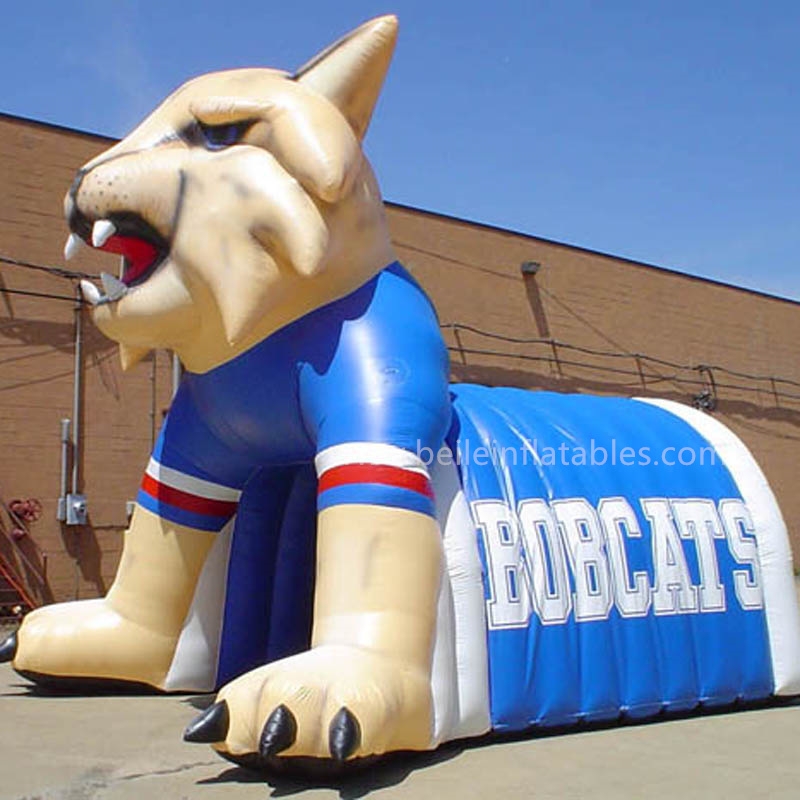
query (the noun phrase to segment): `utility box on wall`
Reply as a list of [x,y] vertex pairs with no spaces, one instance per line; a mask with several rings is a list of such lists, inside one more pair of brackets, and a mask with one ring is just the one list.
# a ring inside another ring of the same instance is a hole
[[85,525],[87,522],[88,514],[87,499],[85,495],[81,494],[69,494],[66,498],[66,525]]

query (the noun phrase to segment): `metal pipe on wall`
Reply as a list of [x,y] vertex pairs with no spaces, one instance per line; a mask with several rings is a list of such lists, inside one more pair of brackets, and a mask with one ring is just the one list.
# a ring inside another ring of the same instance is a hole
[[72,466],[71,489],[72,494],[77,494],[80,480],[80,454],[81,436],[82,362],[83,337],[82,332],[82,298],[80,288],[76,286],[75,323],[74,365],[73,394],[72,435]]
[[69,454],[71,442],[71,420],[68,418],[62,418],[61,423],[61,459],[60,482],[60,491],[56,517],[58,521],[64,522],[66,519],[66,499],[68,491],[69,481],[68,473],[69,471]]
[[[83,338],[82,331],[83,323],[82,296],[80,288],[76,286],[74,362],[72,431],[72,461],[71,494],[67,497],[66,520],[68,525],[75,525],[85,521],[85,499],[78,495],[80,480],[82,417],[82,394]],[[73,596],[76,601],[80,598],[81,558],[81,527],[75,527],[74,584]],[[76,514],[76,507],[80,507],[82,513]]]

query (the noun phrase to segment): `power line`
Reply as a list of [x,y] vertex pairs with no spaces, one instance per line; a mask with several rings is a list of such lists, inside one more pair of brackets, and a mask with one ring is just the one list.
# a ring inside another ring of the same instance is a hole
[[533,355],[492,350],[477,349],[454,346],[448,346],[449,352],[508,358],[515,358],[527,361],[553,363],[565,366],[571,366],[596,370],[600,368],[604,372],[636,377],[643,381],[658,382],[667,382],[679,379],[675,375],[667,376],[614,367],[599,367],[595,364],[565,359],[555,359],[553,355],[537,356]]
[[93,274],[77,271],[69,270],[64,268],[40,264],[35,263],[13,258],[0,254],[0,262],[14,266],[44,272],[52,275],[56,277],[71,279],[88,278],[97,278],[98,276]]
[[86,302],[83,298],[76,295],[74,296],[68,296],[22,290],[0,287],[0,293],[5,294],[21,295],[41,298],[59,300],[82,304],[86,304]]
[[[539,344],[569,350],[599,357],[612,358],[627,358],[634,359],[684,371],[701,371],[708,370],[725,373],[732,376],[757,381],[779,383],[800,387],[800,382],[792,379],[775,376],[746,373],[728,368],[721,365],[705,364],[688,365],[663,359],[643,353],[601,350],[573,344],[550,338],[528,338],[514,337],[488,331],[469,325],[458,323],[446,323],[439,326],[443,329],[457,332],[463,330],[491,339],[516,344]],[[548,360],[554,360],[552,356]]]
[[[646,386],[666,382],[688,385],[696,385],[702,382],[700,377],[694,378],[682,378],[676,374],[666,376],[630,369],[614,367],[601,367],[594,363],[565,359],[558,359],[552,355],[538,356],[506,351],[477,349],[454,346],[447,346],[448,351],[459,354],[479,355],[497,358],[518,359],[526,361],[554,363],[563,366],[568,366],[638,378],[637,382]],[[738,391],[755,393],[765,391],[763,388],[733,384],[715,382],[715,389],[729,389]],[[800,395],[774,389],[770,391],[775,397],[800,401]]]

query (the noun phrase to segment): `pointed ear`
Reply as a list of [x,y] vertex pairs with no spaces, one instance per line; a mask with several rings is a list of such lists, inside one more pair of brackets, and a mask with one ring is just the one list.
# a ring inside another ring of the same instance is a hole
[[397,36],[398,22],[395,16],[389,15],[374,19],[362,25],[323,51],[296,72],[294,78],[334,103],[346,118],[360,140],[366,132],[391,60]]
[[121,364],[123,371],[128,371],[147,356],[151,349],[147,347],[140,347],[132,346],[120,343],[119,350]]

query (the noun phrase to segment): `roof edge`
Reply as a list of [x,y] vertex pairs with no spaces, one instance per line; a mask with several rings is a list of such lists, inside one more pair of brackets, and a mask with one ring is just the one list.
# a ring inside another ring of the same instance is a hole
[[472,227],[508,234],[573,251],[580,252],[631,265],[664,273],[691,280],[794,305],[800,305],[800,300],[795,299],[752,288],[742,286],[717,279],[696,275],[674,268],[654,264],[570,243],[559,241],[513,229],[460,217],[387,200],[385,204],[390,207],[458,223]]
[[0,119],[8,120],[22,123],[36,127],[45,128],[84,137],[88,137],[104,141],[111,142],[119,141],[118,138],[66,126],[46,121],[31,118],[7,112],[0,111]]

